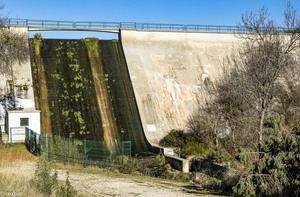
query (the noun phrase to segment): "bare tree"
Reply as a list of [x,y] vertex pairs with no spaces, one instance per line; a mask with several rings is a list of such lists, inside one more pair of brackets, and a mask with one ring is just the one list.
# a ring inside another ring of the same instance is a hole
[[296,18],[296,13],[289,3],[285,11],[285,28],[278,28],[273,21],[269,19],[269,15],[267,9],[261,9],[258,14],[251,13],[247,13],[242,16],[242,24],[248,33],[238,35],[244,39],[244,43],[238,53],[233,60],[234,66],[235,66],[231,73],[231,76],[238,76],[239,86],[236,90],[240,99],[253,109],[258,117],[257,131],[259,136],[258,143],[259,151],[263,141],[264,126],[265,120],[273,105],[276,97],[276,89],[279,84],[285,83],[285,78],[290,77],[295,74],[298,66],[297,63],[296,51],[299,45],[300,37],[299,30],[299,22]]
[[[242,146],[249,148],[258,147],[260,153],[263,140],[265,121],[271,113],[275,112],[274,107],[279,101],[283,95],[279,95],[279,90],[291,85],[291,79],[297,79],[298,69],[299,71],[298,57],[300,38],[300,24],[296,16],[296,12],[288,2],[284,15],[285,21],[284,27],[278,27],[275,22],[269,19],[269,15],[267,9],[262,9],[257,13],[250,12],[243,15],[241,24],[245,29],[247,33],[239,33],[237,36],[243,41],[239,49],[227,60],[233,67],[225,72],[224,77],[215,86],[215,91],[213,99],[210,104],[199,110],[190,120],[188,124],[192,131],[201,130],[204,124],[210,125],[210,131],[215,136],[219,128],[229,127],[231,130],[231,148]],[[255,143],[253,139],[258,139],[258,143]],[[216,145],[219,144],[216,137]]]

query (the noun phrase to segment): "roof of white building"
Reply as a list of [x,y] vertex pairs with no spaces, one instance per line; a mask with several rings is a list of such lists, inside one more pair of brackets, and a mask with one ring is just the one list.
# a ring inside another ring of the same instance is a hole
[[8,109],[7,112],[10,113],[40,113],[40,111],[33,108],[27,108],[25,109]]

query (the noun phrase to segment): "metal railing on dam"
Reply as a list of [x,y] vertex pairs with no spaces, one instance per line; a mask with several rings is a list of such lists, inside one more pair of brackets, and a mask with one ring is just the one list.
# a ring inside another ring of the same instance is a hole
[[[124,22],[103,22],[81,21],[71,21],[49,20],[35,20],[27,19],[11,18],[6,20],[6,25],[10,27],[22,27],[42,29],[68,30],[83,30],[106,31],[133,30],[142,31],[155,31],[178,32],[197,32],[220,33],[225,33],[246,32],[250,31],[244,27],[240,26],[227,26],[205,25],[198,25],[176,24],[170,24],[148,23]],[[278,27],[276,31],[285,32],[289,31],[289,29]]]

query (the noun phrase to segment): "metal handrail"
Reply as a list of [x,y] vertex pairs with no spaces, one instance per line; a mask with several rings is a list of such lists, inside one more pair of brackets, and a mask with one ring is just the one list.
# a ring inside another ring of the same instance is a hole
[[[149,23],[123,22],[104,22],[82,21],[70,21],[48,20],[35,20],[29,19],[11,18],[6,21],[6,25],[10,27],[16,27],[39,28],[45,28],[68,29],[84,29],[107,30],[112,30],[117,31],[121,29],[124,30],[150,31],[159,31],[182,32],[215,32],[224,33],[245,32],[249,31],[245,27],[239,26],[227,26],[205,25],[179,24],[171,24]],[[278,27],[277,30],[281,32],[286,32],[290,30],[290,29]]]

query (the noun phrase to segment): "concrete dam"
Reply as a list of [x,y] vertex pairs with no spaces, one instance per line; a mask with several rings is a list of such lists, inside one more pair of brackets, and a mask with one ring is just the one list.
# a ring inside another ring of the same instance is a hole
[[26,76],[31,77],[29,91],[32,91],[34,96],[29,96],[37,109],[41,110],[41,131],[43,135],[56,135],[81,139],[89,139],[104,140],[107,149],[118,153],[120,140],[132,140],[133,153],[146,152],[157,146],[160,140],[173,129],[187,129],[187,119],[203,104],[209,101],[212,96],[209,92],[209,83],[213,83],[221,78],[225,68],[230,68],[226,60],[238,45],[239,40],[234,33],[206,32],[182,32],[126,30],[120,29],[119,34],[119,40],[101,40],[93,38],[87,38],[79,40],[65,39],[44,39],[38,36],[29,39],[30,57],[30,64],[26,64],[23,72],[14,74],[16,79]]

